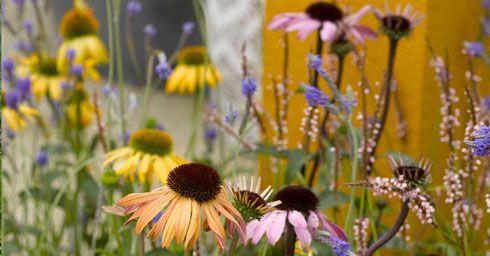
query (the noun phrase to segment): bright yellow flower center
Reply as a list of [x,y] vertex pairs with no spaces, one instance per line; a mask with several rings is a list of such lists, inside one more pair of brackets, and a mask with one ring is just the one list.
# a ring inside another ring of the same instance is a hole
[[60,23],[59,31],[64,39],[70,39],[82,36],[88,35],[97,34],[99,30],[99,25],[98,21],[91,10],[87,8],[83,9],[78,8],[74,8],[66,13],[63,17]]
[[189,65],[202,65],[206,62],[207,56],[205,47],[201,46],[190,46],[183,48],[179,53],[179,62]]
[[141,151],[145,153],[150,154],[164,156],[172,151],[173,142],[171,137],[165,132],[155,129],[141,129],[131,134],[129,141],[129,146],[138,151]]

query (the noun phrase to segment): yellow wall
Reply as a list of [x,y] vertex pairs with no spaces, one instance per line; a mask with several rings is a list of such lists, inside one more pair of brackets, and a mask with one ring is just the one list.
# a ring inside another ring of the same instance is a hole
[[[406,145],[400,142],[395,135],[396,130],[395,113],[390,110],[387,128],[388,136],[384,135],[381,140],[381,148],[377,151],[381,153],[390,150],[402,151],[414,157],[426,157],[434,161],[432,172],[434,183],[441,184],[447,152],[446,146],[439,142],[440,103],[439,96],[439,88],[435,82],[433,68],[429,66],[430,56],[426,42],[426,37],[431,41],[438,53],[442,54],[447,47],[449,54],[451,71],[453,75],[452,86],[457,88],[458,95],[462,100],[461,107],[467,106],[462,88],[466,82],[464,76],[467,67],[466,58],[461,52],[463,41],[477,39],[479,32],[480,6],[478,0],[422,0],[400,1],[389,1],[392,9],[399,3],[404,4],[410,2],[417,10],[425,15],[423,22],[415,29],[410,37],[401,41],[397,54],[395,73],[401,97],[402,108],[408,122],[408,140]],[[263,58],[264,88],[271,82],[267,75],[279,75],[282,71],[282,57],[283,51],[280,45],[283,36],[282,32],[264,30]],[[290,54],[290,74],[296,89],[300,81],[307,82],[306,56],[310,49],[314,48],[315,37],[313,33],[306,41],[300,42],[294,34],[290,39],[290,46],[292,50]],[[387,59],[387,39],[382,34],[378,39],[367,43],[367,74],[370,82],[382,81]],[[266,4],[265,19],[266,25],[274,15],[284,12],[301,12],[313,1],[305,0],[268,0]],[[290,146],[295,147],[302,136],[299,131],[299,127],[305,104],[301,95],[292,98],[289,118]],[[346,0],[337,2],[341,5],[351,5],[355,11],[367,4],[384,8],[384,0]],[[354,85],[359,81],[359,75],[350,57],[346,62],[344,82]],[[263,89],[265,107],[274,114],[273,90]],[[379,24],[372,14],[368,14],[361,22],[376,30]],[[387,165],[383,163],[377,164],[383,175],[388,175]],[[490,91],[487,86],[480,86],[483,95],[488,95]],[[478,70],[480,74],[487,69],[480,63]],[[271,176],[266,167],[262,172],[263,176]],[[482,79],[488,81],[488,74],[484,74]]]

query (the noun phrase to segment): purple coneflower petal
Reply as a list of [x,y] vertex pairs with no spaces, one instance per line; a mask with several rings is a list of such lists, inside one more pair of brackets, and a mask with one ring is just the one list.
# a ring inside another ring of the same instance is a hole
[[277,214],[273,223],[271,227],[267,230],[266,235],[268,240],[271,245],[274,245],[280,238],[282,233],[283,233],[285,226],[287,214],[287,212],[283,211],[282,211]]
[[317,215],[314,211],[310,211],[309,214],[307,222],[307,225],[309,229],[313,229],[316,230],[318,228],[319,224],[319,219]]
[[310,233],[307,228],[303,228],[295,226],[294,229],[298,239],[299,240],[302,247],[306,247],[310,245],[312,238]]
[[278,213],[278,211],[273,211],[263,216],[259,224],[255,229],[253,233],[254,233],[252,237],[252,242],[253,244],[257,244],[261,238],[269,228],[274,222],[275,218]]
[[253,237],[254,231],[259,223],[259,221],[255,219],[246,224],[246,237],[247,241]]
[[352,30],[354,30],[361,34],[364,38],[370,39],[374,39],[377,37],[377,33],[368,27],[360,25],[354,25],[352,28]]
[[298,38],[300,41],[304,41],[308,35],[309,35],[320,27],[320,23],[316,21],[310,21],[309,23],[305,24],[305,26],[298,30]]
[[300,212],[293,210],[292,211],[288,211],[288,220],[294,227],[303,228],[307,228],[307,223],[304,217]]
[[350,25],[356,25],[363,16],[373,8],[369,5],[366,5],[360,9],[355,13],[352,14],[345,18],[345,22]]
[[336,34],[337,28],[337,27],[334,23],[328,22],[324,22],[323,25],[323,27],[320,33],[321,38],[324,42],[328,42],[333,40]]

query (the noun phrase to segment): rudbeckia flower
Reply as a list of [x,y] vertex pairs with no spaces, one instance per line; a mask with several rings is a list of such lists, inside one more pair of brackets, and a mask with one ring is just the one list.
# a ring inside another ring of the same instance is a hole
[[4,94],[4,106],[2,109],[2,114],[8,127],[14,132],[18,132],[23,130],[26,127],[27,121],[36,116],[39,115],[38,111],[32,108],[26,103],[21,103],[21,97],[17,91],[9,91]]
[[151,182],[155,176],[159,181],[164,182],[169,172],[176,167],[187,162],[185,159],[173,153],[173,141],[169,134],[163,131],[156,129],[141,129],[131,134],[129,141],[128,146],[114,150],[108,153],[104,162],[104,166],[114,162],[113,168],[116,174],[126,176],[133,182],[136,173],[138,180],[142,183],[146,181]]
[[74,64],[79,64],[83,65],[86,75],[95,80],[99,80],[99,73],[94,68],[99,64],[108,62],[106,47],[98,35],[99,29],[99,24],[91,9],[85,4],[79,3],[82,1],[75,1],[74,8],[65,13],[60,22],[59,31],[63,39],[62,43],[58,49],[57,65],[59,70],[66,74],[69,70],[71,58],[69,58],[68,53],[73,52],[75,53],[72,60]]
[[166,91],[169,93],[173,93],[177,92],[181,94],[187,93],[191,94],[195,92],[197,87],[204,88],[205,85],[212,87],[216,86],[218,82],[222,80],[222,76],[215,66],[210,63],[205,47],[201,46],[189,46],[180,50],[178,57],[178,61],[177,65],[167,81],[166,86]]
[[[121,216],[132,214],[126,223],[136,220],[134,235],[140,234],[156,217],[158,219],[151,228],[147,236],[154,240],[161,239],[161,246],[165,248],[169,247],[172,241],[184,245],[187,251],[192,250],[201,234],[203,228],[209,230],[213,235],[220,250],[226,248],[227,231],[233,230],[237,232],[243,243],[245,238],[245,224],[240,214],[227,199],[225,190],[220,177],[216,170],[204,164],[192,163],[182,165],[172,170],[167,177],[166,186],[147,193],[132,193],[119,200],[114,207],[104,207],[107,212]],[[226,225],[222,224],[221,215],[226,219]],[[235,234],[227,232],[230,236]]]
[[365,26],[358,24],[360,19],[369,11],[371,7],[367,5],[362,8],[357,12],[350,15],[345,15],[343,11],[335,4],[326,2],[319,1],[308,6],[304,12],[294,13],[290,12],[286,13],[282,13],[274,16],[268,27],[271,30],[283,30],[288,33],[296,31],[299,39],[304,41],[313,31],[319,31],[319,35],[321,40],[329,43],[344,35],[351,37],[362,45],[366,39],[371,39],[376,37],[376,33],[369,28]]
[[40,99],[46,95],[56,101],[61,101],[62,91],[61,85],[65,78],[59,71],[56,65],[56,59],[50,57],[33,54],[29,57],[19,59],[20,64],[16,70],[17,75],[20,77],[29,77],[31,81],[32,92],[36,99]]
[[277,209],[265,215],[258,221],[251,225],[247,225],[247,233],[249,238],[252,238],[252,243],[256,245],[265,234],[269,243],[273,245],[278,241],[286,229],[286,225],[291,225],[294,230],[295,235],[299,241],[302,247],[308,247],[311,243],[312,239],[319,230],[326,231],[347,241],[345,233],[338,227],[326,219],[325,215],[317,209],[319,201],[315,194],[310,189],[299,186],[288,186],[279,191],[275,196],[275,200],[280,200],[281,204],[277,206]]
[[82,87],[78,85],[69,93],[67,99],[68,104],[65,110],[67,117],[68,121],[71,126],[85,128],[89,126],[95,118],[96,112],[95,107],[91,101],[88,92]]

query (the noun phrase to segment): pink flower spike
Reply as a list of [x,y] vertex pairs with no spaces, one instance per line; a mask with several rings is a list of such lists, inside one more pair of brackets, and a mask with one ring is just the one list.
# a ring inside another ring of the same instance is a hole
[[303,214],[298,211],[294,210],[290,210],[292,211],[288,211],[288,221],[295,227],[306,229],[307,227],[307,223],[303,215]]
[[277,214],[273,223],[271,227],[266,231],[266,235],[269,242],[269,244],[274,245],[280,239],[281,235],[284,231],[285,226],[286,222],[287,212],[283,211],[282,211]]

